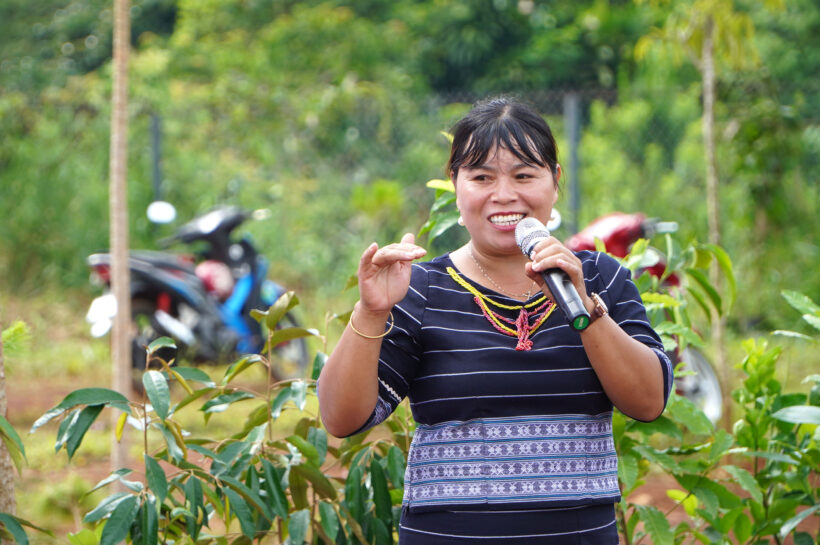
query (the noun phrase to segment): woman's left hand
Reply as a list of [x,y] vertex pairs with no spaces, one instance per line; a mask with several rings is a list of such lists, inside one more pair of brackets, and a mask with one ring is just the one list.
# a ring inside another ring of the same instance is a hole
[[554,237],[550,236],[536,245],[531,255],[531,261],[525,265],[525,273],[536,282],[550,299],[555,300],[543,279],[541,273],[550,269],[560,269],[566,273],[575,287],[582,300],[586,303],[588,296],[585,286],[581,261],[574,253]]

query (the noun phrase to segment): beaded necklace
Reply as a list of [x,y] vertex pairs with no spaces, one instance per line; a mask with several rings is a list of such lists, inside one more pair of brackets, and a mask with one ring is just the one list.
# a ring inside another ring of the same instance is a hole
[[[513,337],[517,337],[518,341],[515,349],[521,351],[527,351],[531,349],[533,344],[530,337],[546,320],[557,306],[544,295],[531,303],[512,306],[499,303],[481,293],[461,276],[453,267],[447,267],[447,271],[454,280],[474,296],[474,300],[493,327],[500,332]],[[520,310],[517,320],[509,319],[492,310],[487,303],[506,310]],[[528,320],[532,316],[536,318],[534,323],[530,325]],[[504,323],[515,326],[514,330]]]

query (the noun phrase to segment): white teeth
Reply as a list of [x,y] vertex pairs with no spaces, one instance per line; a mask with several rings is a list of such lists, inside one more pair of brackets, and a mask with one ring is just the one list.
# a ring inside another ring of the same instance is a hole
[[507,215],[496,215],[491,217],[490,220],[493,224],[506,226],[509,225],[513,225],[517,223],[524,218],[524,214],[509,214]]

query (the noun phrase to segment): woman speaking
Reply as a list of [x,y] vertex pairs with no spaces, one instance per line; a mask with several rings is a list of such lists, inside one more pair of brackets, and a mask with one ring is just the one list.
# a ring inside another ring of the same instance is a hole
[[[329,432],[342,438],[381,423],[408,395],[417,427],[408,457],[399,544],[617,544],[614,504],[620,500],[612,427],[613,406],[632,418],[649,422],[661,414],[672,386],[672,365],[650,323],[629,272],[609,256],[596,252],[573,253],[552,236],[541,239],[528,257],[522,253],[515,239],[516,224],[526,217],[547,223],[557,198],[561,174],[554,137],[543,118],[527,106],[502,98],[478,104],[454,126],[452,147],[447,168],[455,187],[459,221],[469,234],[469,243],[427,262],[412,263],[426,254],[409,233],[399,242],[382,247],[373,242],[364,252],[358,268],[360,298],[343,334],[321,374],[318,389],[322,419]],[[557,308],[541,273],[557,268],[567,275],[592,319],[588,327],[578,332]]]

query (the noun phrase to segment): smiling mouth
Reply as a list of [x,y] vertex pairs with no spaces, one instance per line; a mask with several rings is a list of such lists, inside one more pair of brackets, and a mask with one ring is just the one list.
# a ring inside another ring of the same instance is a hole
[[490,222],[496,225],[503,226],[510,226],[515,225],[525,217],[526,214],[516,213],[515,214],[511,214],[495,215],[489,218]]

